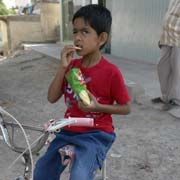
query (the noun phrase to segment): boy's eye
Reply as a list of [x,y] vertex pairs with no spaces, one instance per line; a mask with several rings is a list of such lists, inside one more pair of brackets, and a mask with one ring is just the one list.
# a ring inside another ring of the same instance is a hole
[[89,31],[85,30],[81,32],[83,33],[82,34],[86,35],[87,33],[88,35]]
[[77,31],[79,30],[73,30],[73,34],[77,34],[78,32],[82,34],[82,35],[86,35],[90,32],[87,30],[83,30]]

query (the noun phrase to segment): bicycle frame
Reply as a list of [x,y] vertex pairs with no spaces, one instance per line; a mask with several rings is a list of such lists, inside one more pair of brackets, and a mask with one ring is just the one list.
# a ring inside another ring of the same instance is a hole
[[[32,154],[34,155],[36,154],[42,149],[46,142],[50,133],[57,132],[63,127],[67,125],[80,126],[93,126],[94,124],[94,120],[90,118],[67,118],[69,119],[64,119],[49,121],[50,122],[47,130],[45,132],[44,128],[36,127],[23,124],[21,124],[24,129],[29,130],[36,131],[42,133],[42,134],[36,143],[31,149]],[[3,115],[0,110],[0,128],[2,132],[3,139],[9,148],[14,151],[21,154],[14,162],[22,155],[25,161],[24,166],[25,164],[24,172],[23,176],[20,176],[13,180],[29,180],[31,179],[32,165],[32,161],[31,161],[29,149],[17,146],[14,141],[14,135],[15,131],[14,130],[15,128],[19,128],[19,125],[15,123],[11,122],[6,122],[3,117]],[[106,160],[102,169],[102,179],[105,180],[106,178]],[[11,131],[11,136],[9,135],[9,131],[7,127],[10,127]]]

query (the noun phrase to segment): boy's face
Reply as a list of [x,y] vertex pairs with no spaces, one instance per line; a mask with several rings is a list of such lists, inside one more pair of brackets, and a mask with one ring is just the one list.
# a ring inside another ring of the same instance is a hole
[[104,42],[102,42],[101,34],[99,37],[97,34],[95,30],[87,23],[86,24],[83,18],[77,18],[74,20],[73,27],[73,33],[74,45],[80,47],[81,49],[82,50],[78,50],[77,53],[78,55],[83,56],[95,53],[95,52],[99,51],[100,47]]

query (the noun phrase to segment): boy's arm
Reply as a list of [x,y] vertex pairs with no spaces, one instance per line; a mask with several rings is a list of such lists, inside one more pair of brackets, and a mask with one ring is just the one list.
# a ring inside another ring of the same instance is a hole
[[64,47],[61,52],[61,58],[59,67],[57,72],[54,78],[49,87],[48,92],[48,97],[47,97],[49,102],[54,103],[61,97],[63,93],[62,88],[64,76],[66,70],[73,56],[73,53],[75,50],[74,46],[70,45],[68,45]]
[[56,74],[54,78],[49,87],[48,92],[48,101],[52,103],[54,103],[61,97],[63,93],[62,91],[62,87],[64,76],[65,70],[67,69],[63,68],[63,67],[60,62],[60,65]]
[[99,105],[96,110],[96,111],[101,112],[112,114],[116,114],[125,115],[129,114],[131,110],[130,107],[130,101],[129,103],[121,105],[119,104],[107,105],[103,104],[99,104]]
[[99,112],[112,114],[116,114],[125,115],[129,114],[131,110],[130,106],[130,102],[127,103],[122,105],[120,104],[115,104],[111,105],[105,104],[100,104],[96,99],[90,92],[89,94],[91,99],[91,103],[88,107],[88,105],[83,105],[85,104],[81,101],[79,101],[79,108],[84,111],[87,112]]

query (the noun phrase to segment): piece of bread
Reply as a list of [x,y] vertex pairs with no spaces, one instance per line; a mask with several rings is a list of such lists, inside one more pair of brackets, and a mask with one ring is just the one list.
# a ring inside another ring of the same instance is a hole
[[77,46],[73,47],[77,50],[81,50],[82,48]]

